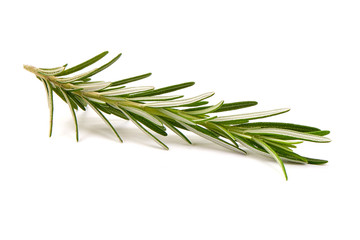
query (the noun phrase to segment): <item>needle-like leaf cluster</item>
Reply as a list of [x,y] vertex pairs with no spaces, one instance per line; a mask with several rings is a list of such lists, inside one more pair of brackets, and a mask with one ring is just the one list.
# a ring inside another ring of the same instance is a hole
[[247,101],[227,103],[222,101],[211,106],[206,100],[212,96],[213,92],[206,93],[186,99],[183,95],[165,95],[175,91],[192,86],[195,82],[187,82],[156,89],[151,86],[128,87],[126,84],[149,77],[150,73],[112,82],[98,81],[92,81],[90,77],[102,71],[119,59],[121,53],[105,64],[95,69],[78,74],[73,74],[101,60],[109,52],[104,52],[74,67],[66,69],[67,65],[54,68],[40,68],[24,65],[24,68],[33,73],[43,83],[46,90],[50,112],[50,137],[52,133],[54,107],[53,98],[54,93],[68,104],[75,124],[77,142],[79,138],[78,122],[75,112],[80,109],[85,111],[89,105],[112,130],[118,139],[122,142],[122,138],[106,116],[111,114],[124,119],[132,121],[135,125],[159,144],[163,149],[168,149],[167,145],[156,135],[166,136],[168,128],[191,145],[190,140],[184,135],[183,130],[190,131],[223,147],[245,154],[245,148],[270,156],[279,163],[287,180],[287,175],[284,165],[284,160],[301,163],[318,164],[323,164],[328,161],[304,157],[294,152],[297,145],[305,141],[325,143],[331,141],[324,136],[330,132],[312,127],[288,123],[252,121],[278,115],[289,111],[289,109],[278,109],[267,111],[247,113],[241,113],[222,116],[215,115],[219,113],[241,109],[257,105],[256,101]]

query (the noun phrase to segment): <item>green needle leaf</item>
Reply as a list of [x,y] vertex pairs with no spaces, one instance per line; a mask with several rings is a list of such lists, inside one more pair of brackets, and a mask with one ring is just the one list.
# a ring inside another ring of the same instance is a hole
[[82,77],[79,79],[77,80],[81,80],[87,78],[88,78],[102,71],[110,66],[120,58],[121,54],[118,54],[117,56],[107,63],[98,68],[95,69],[91,71],[86,75]]
[[52,76],[60,73],[64,71],[65,67],[66,66],[64,66],[60,67],[51,69],[44,69],[40,68],[39,67],[38,72],[46,76]]
[[282,136],[288,137],[292,139],[297,139],[314,142],[322,142],[327,143],[325,142],[330,142],[331,140],[325,137],[306,133],[302,132],[299,132],[291,130],[272,128],[262,128],[260,129],[251,129],[244,131],[247,133],[253,134],[255,135],[259,134],[263,135],[267,135],[276,137],[277,135]]
[[125,84],[136,81],[141,80],[150,76],[151,76],[151,73],[147,73],[147,74],[140,75],[138,76],[125,79],[116,81],[111,83],[110,87],[111,86],[117,86]]
[[169,149],[166,144],[165,144],[144,128],[140,123],[139,124],[135,118],[134,118],[124,110],[120,108],[118,109],[121,110],[124,114],[127,117],[140,129],[149,136],[162,147],[166,150],[168,150]]
[[293,152],[290,152],[283,149],[278,148],[275,146],[273,146],[273,148],[278,154],[281,158],[287,161],[288,161],[305,164],[309,163],[307,158],[304,157],[300,155]]
[[318,131],[308,132],[309,134],[321,136],[325,136],[329,134],[331,132],[327,130],[320,131],[322,130],[320,130]]
[[220,108],[213,112],[222,112],[236,110],[253,106],[257,105],[257,102],[255,101],[242,101],[240,102],[226,103],[221,106]]
[[268,145],[262,141],[258,139],[254,138],[253,139],[253,140],[265,149],[279,164],[281,167],[284,174],[286,180],[288,180],[288,178],[284,164],[282,160],[274,150]]
[[90,81],[90,78],[84,79],[82,78],[85,76],[86,76],[92,71],[87,71],[89,72],[82,73],[71,77],[61,78],[57,78],[58,82],[63,83],[74,83],[79,82],[79,79],[83,79],[82,81],[80,82],[85,82],[83,83]]
[[312,158],[305,158],[307,159],[309,164],[314,164],[319,165],[324,164],[328,162],[327,160],[324,160]]
[[234,151],[239,152],[243,154],[246,154],[246,152],[240,148],[218,138],[210,131],[204,128],[197,126],[191,126],[184,123],[180,123],[186,128],[190,131],[202,137],[219,145],[226,148]]
[[180,123],[182,122],[190,125],[192,125],[196,124],[192,122],[188,119],[175,113],[174,113],[171,111],[164,109],[158,108],[160,109],[155,109],[159,112],[164,116],[174,120]]
[[119,140],[120,142],[124,142],[123,141],[120,136],[116,130],[107,118],[93,105],[89,102],[88,102],[91,108],[101,117],[112,130]]
[[62,89],[60,89],[70,109],[71,113],[72,114],[75,126],[76,136],[76,140],[78,143],[79,139],[79,134],[77,118],[75,113],[74,108],[73,108],[68,96],[67,95]]
[[221,101],[217,104],[209,107],[205,107],[201,109],[197,109],[197,110],[193,108],[189,109],[186,109],[188,114],[196,115],[201,114],[206,114],[214,112],[219,109],[223,105],[224,101]]
[[320,131],[320,129],[313,127],[295,124],[288,123],[272,122],[252,122],[254,123],[249,123],[238,125],[238,127],[251,128],[276,128],[287,129],[296,131],[305,132]]
[[267,136],[265,136],[263,134],[262,139],[263,139],[267,141],[275,142],[276,143],[287,146],[292,147],[297,147],[293,144],[298,144],[303,143],[303,140],[288,140],[272,138]]
[[113,105],[109,104],[107,104],[107,109],[110,113],[115,115],[116,116],[120,117],[126,120],[128,120],[130,119],[126,117],[120,109],[119,111],[119,108]]
[[133,94],[132,97],[139,97],[150,96],[159,95],[175,91],[192,86],[196,83],[192,82],[185,82],[187,83],[183,83],[166,87],[153,90],[142,93],[137,94]]
[[224,137],[225,137],[231,141],[237,148],[238,146],[238,145],[235,138],[231,132],[230,132],[226,129],[220,125],[212,123],[207,123],[207,126],[214,129],[214,130],[218,132]]
[[122,108],[128,111],[138,115],[146,119],[156,125],[161,126],[162,126],[162,123],[155,117],[145,111],[138,108],[126,106],[122,106]]
[[67,92],[67,95],[72,103],[77,104],[75,105],[79,107],[84,111],[86,111],[86,102],[81,98],[76,95],[72,94],[71,92]]
[[[208,101],[198,101],[200,102],[196,102],[182,106],[183,107],[196,107],[205,105],[209,103]],[[187,110],[186,108],[184,111]]]
[[91,65],[103,58],[104,56],[108,54],[108,51],[106,51],[84,62],[66,70],[56,75],[57,76],[61,76],[68,75],[75,72],[79,71],[85,68],[86,67]]
[[161,118],[163,123],[176,134],[181,138],[187,142],[187,143],[192,144],[190,140],[180,131],[173,125],[168,121],[163,118]]
[[172,100],[176,99],[181,98],[184,96],[182,95],[177,95],[173,96],[153,96],[137,97],[130,97],[127,99],[134,101],[161,101]]
[[154,88],[155,87],[149,86],[142,86],[140,87],[128,87],[112,90],[104,91],[100,92],[100,95],[105,96],[120,96],[130,94],[136,92],[140,92],[150,90]]
[[157,108],[172,107],[181,106],[193,103],[198,102],[205,99],[210,97],[215,94],[213,93],[215,92],[210,92],[198,96],[186,99],[174,100],[165,101],[153,102],[144,104],[145,106],[150,107]]
[[78,84],[75,86],[85,92],[92,92],[101,90],[107,87],[112,83],[109,82],[91,82],[83,84]]
[[216,118],[217,119],[211,120],[214,122],[226,122],[242,120],[250,120],[268,117],[273,116],[284,113],[289,111],[291,109],[275,109],[277,110],[264,111],[260,112],[250,113],[241,114],[225,116]]
[[50,83],[43,79],[44,80],[42,80],[46,89],[48,99],[48,103],[50,115],[49,133],[49,137],[53,136],[52,135],[53,123],[53,112],[54,108],[53,99],[53,91]]
[[[262,146],[255,142],[253,138],[246,138],[249,136],[244,137],[239,135],[236,133],[234,135],[237,141],[242,145],[248,147],[253,151],[261,155],[265,155],[268,156],[268,153]],[[285,160],[297,163],[307,163],[307,159],[293,152],[286,151],[280,148],[276,148],[274,145],[273,148],[280,155],[278,156],[285,158]]]
[[66,64],[64,65],[59,67],[51,68],[37,68],[41,71],[45,71],[43,70],[48,71],[57,71],[62,69],[66,67],[68,65]]
[[151,121],[150,121],[142,116],[138,115],[134,113],[128,112],[128,114],[129,114],[139,122],[153,131],[163,136],[167,136],[166,129],[164,126],[160,126],[156,124],[155,124]]

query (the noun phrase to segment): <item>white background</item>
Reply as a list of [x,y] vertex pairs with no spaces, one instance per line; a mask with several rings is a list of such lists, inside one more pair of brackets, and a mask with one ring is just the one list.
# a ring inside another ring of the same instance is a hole
[[[360,181],[359,132],[360,24],[359,1],[142,1],[5,1],[0,5],[1,35],[1,99],[0,220],[0,239],[194,239],[355,239],[359,239],[360,208],[359,185]],[[112,81],[149,72],[153,73],[152,77],[132,85],[153,85],[158,87],[195,80],[196,85],[181,92],[188,96],[215,90],[212,104],[224,98],[226,102],[255,99],[260,104],[240,112],[258,111],[287,107],[292,111],[269,120],[311,125],[332,131],[330,144],[305,144],[298,149],[300,154],[330,160],[326,166],[286,164],[290,181],[285,181],[280,168],[274,161],[252,154],[244,156],[223,149],[192,134],[187,134],[194,144],[189,146],[174,134],[162,139],[171,147],[169,151],[164,150],[128,122],[111,118],[125,142],[120,144],[105,124],[90,111],[77,113],[80,127],[80,142],[76,143],[72,119],[67,105],[56,99],[53,138],[48,138],[48,112],[45,92],[41,83],[22,68],[22,63],[42,67],[54,67],[67,63],[72,66],[106,50],[111,51],[107,60],[120,52],[124,53],[117,63],[95,78],[101,80]]]

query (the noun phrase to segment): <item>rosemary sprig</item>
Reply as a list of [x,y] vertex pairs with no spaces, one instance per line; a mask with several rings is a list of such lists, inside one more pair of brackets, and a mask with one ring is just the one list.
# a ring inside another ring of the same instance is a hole
[[296,154],[293,150],[297,145],[305,141],[324,143],[331,141],[325,137],[329,132],[313,127],[287,123],[269,122],[249,122],[254,120],[282,114],[289,111],[289,109],[277,109],[268,111],[236,114],[224,116],[212,115],[216,113],[230,111],[254,106],[258,102],[252,101],[225,103],[221,101],[214,105],[209,105],[206,100],[215,93],[211,92],[188,98],[181,95],[162,95],[192,86],[195,82],[187,82],[156,89],[151,86],[127,87],[125,84],[149,77],[151,73],[141,75],[113,82],[91,81],[91,77],[107,68],[120,58],[121,53],[107,63],[90,71],[69,76],[95,63],[109,53],[106,51],[76,66],[66,69],[66,65],[54,68],[38,68],[24,64],[24,68],[34,74],[44,84],[48,98],[48,103],[50,111],[50,136],[52,135],[53,117],[53,93],[55,93],[68,104],[75,124],[76,140],[80,139],[76,112],[79,108],[85,111],[87,106],[91,107],[109,126],[118,139],[122,142],[120,135],[105,115],[113,115],[131,121],[139,128],[165,149],[168,149],[167,145],[160,140],[155,134],[167,136],[166,127],[172,131],[185,141],[191,144],[190,140],[183,134],[182,130],[190,131],[217,144],[229,149],[245,154],[246,152],[240,145],[256,152],[270,156],[279,163],[286,179],[288,179],[284,164],[285,160],[299,163],[318,164],[325,164],[326,160],[309,158]]

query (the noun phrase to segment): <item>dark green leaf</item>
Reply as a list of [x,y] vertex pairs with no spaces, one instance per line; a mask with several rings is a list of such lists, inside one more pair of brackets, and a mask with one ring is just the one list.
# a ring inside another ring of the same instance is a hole
[[309,164],[314,164],[319,165],[324,164],[328,162],[327,160],[324,160],[312,158],[305,158],[307,159]]
[[237,152],[242,152],[240,153],[246,154],[246,152],[242,149],[235,145],[233,145],[219,138],[212,132],[202,127],[194,125],[191,126],[184,123],[180,123],[186,128],[190,131],[204,138],[217,144],[221,146]]
[[130,114],[124,110],[120,108],[119,108],[123,113],[127,117],[140,129],[149,136],[162,147],[167,150],[169,149],[166,144],[165,144],[157,138],[146,129],[133,117],[132,116],[130,112]]
[[268,145],[264,142],[258,139],[254,139],[255,143],[256,142],[264,148],[274,159],[278,162],[281,167],[284,174],[286,180],[288,180],[288,178],[284,164],[282,160],[276,152]]
[[320,129],[313,127],[295,124],[288,123],[272,122],[252,122],[254,123],[249,123],[238,125],[238,127],[251,128],[260,128],[258,127],[265,128],[276,128],[287,129],[296,131],[305,132],[320,131]]
[[126,120],[130,120],[129,119],[125,114],[124,116],[124,113],[117,108],[108,104],[107,106],[108,106],[107,110],[112,114],[114,114],[114,115],[122,118]]
[[178,114],[180,113],[176,111],[169,108],[170,109],[167,109],[157,108],[157,113],[158,111],[159,115],[174,119],[176,121],[181,122],[192,125],[194,125],[196,124],[192,122],[191,119],[184,115]]
[[50,137],[52,136],[53,120],[54,105],[53,102],[53,92],[52,87],[50,83],[44,80],[43,81],[44,85],[47,93],[48,101],[50,116],[49,136]]
[[177,126],[175,127],[180,128],[186,130],[187,130],[185,127],[178,122],[171,118],[163,116],[160,117],[160,118],[165,121],[172,125],[173,126]]
[[136,81],[146,78],[152,75],[150,74],[152,73],[149,73],[145,74],[129,78],[117,81],[112,82],[110,86],[110,87],[115,86],[121,85]]
[[89,102],[89,104],[96,113],[103,119],[112,130],[119,140],[120,142],[124,142],[123,141],[120,136],[116,130],[107,118],[103,115],[99,109],[98,109],[93,105]]
[[79,135],[78,124],[76,115],[73,107],[70,101],[70,100],[67,95],[63,90],[61,90],[64,97],[66,101],[67,102],[70,109],[71,113],[72,114],[75,125],[76,137],[76,141],[79,141]]
[[238,126],[236,125],[243,124],[249,122],[249,120],[239,119],[234,120],[224,121],[220,122],[220,124],[229,126],[233,125]]
[[330,142],[331,140],[325,137],[317,135],[306,133],[308,132],[303,132],[295,131],[287,129],[273,128],[256,128],[252,129],[246,129],[243,131],[247,133],[246,134],[252,135],[269,136],[275,138],[283,139],[282,136],[289,137],[289,139],[302,140],[314,142]]
[[272,142],[266,142],[280,157],[284,157],[285,158],[299,161],[304,163],[308,163],[307,159],[304,157],[295,153],[288,149],[284,149],[284,148],[278,146]]
[[145,106],[156,108],[172,107],[176,107],[183,106],[193,103],[201,101],[214,95],[214,93],[212,92],[208,92],[194,97],[188,98],[179,99],[164,101],[159,101],[146,103]]
[[240,143],[258,151],[264,152],[266,153],[265,149],[261,146],[252,140],[248,138],[242,136],[237,133],[232,133],[236,140]]
[[[171,123],[167,120],[164,119],[166,118],[161,118],[162,122],[170,129],[176,134],[184,140],[190,144],[192,144],[190,140],[180,131]],[[179,124],[182,127],[180,128],[184,128],[183,126]]]
[[[257,102],[251,101],[246,101],[241,102],[227,103],[221,105],[221,106],[214,111],[212,112],[222,112],[226,111],[235,110],[239,109],[253,106],[257,104]],[[187,109],[184,110],[186,111],[200,111],[208,108],[213,106],[204,106],[200,107]]]
[[215,111],[213,112],[221,112],[235,110],[243,108],[245,108],[257,105],[257,102],[255,101],[240,101],[242,102],[225,103],[218,109]]
[[142,93],[136,94],[132,94],[131,97],[136,97],[151,96],[163,94],[179,90],[185,88],[189,87],[195,84],[194,82],[185,82],[187,83],[183,83],[175,85],[168,86],[166,87],[153,90],[150,90]]
[[329,134],[331,132],[327,130],[320,131],[319,129],[319,131],[307,132],[310,134],[321,136],[325,136]]
[[[57,87],[54,87],[53,90],[63,101],[67,103],[67,101],[65,97],[64,96],[63,90]],[[73,109],[78,110],[78,106],[77,105],[73,100],[69,98],[70,103],[72,108],[75,108]]]
[[79,107],[84,111],[86,111],[85,105],[86,107],[86,105],[80,97],[76,95],[71,93],[72,92],[67,92],[68,97]]
[[[185,105],[182,107],[195,107],[204,105],[208,104],[208,101],[201,101],[197,102]],[[207,108],[207,106],[203,107],[206,108]]]
[[150,129],[159,134],[163,136],[167,136],[166,129],[165,127],[160,127],[162,126],[157,125],[145,118],[141,116],[134,113],[128,112],[128,114],[129,114],[138,121],[149,128]]
[[223,116],[217,118],[211,121],[216,122],[222,122],[220,123],[233,122],[239,120],[252,120],[262,118],[264,118],[277,115],[282,114],[289,111],[291,109],[287,109],[283,108],[284,109],[277,109],[265,111],[248,113],[244,113],[240,114]]
[[100,111],[101,111],[107,114],[111,114],[111,110],[110,112],[108,105],[100,103],[94,102],[88,99],[86,101],[88,102]]
[[214,112],[219,108],[220,108],[223,103],[223,101],[220,101],[218,104],[206,107],[203,107],[203,108],[199,110],[199,109],[197,110],[192,108],[184,110],[189,114],[194,115],[206,114]]
[[65,103],[66,101],[65,99],[64,96],[59,88],[55,87],[54,86],[53,90]]
[[141,109],[141,108],[125,106],[122,106],[122,109],[135,114],[141,116],[149,121],[153,122],[152,123],[157,125],[163,127],[163,125],[161,121],[158,118],[146,111]]
[[72,84],[77,85],[78,84],[82,84],[90,81],[92,79],[90,78],[86,78],[84,79],[79,80],[81,81],[75,80],[77,81],[72,82]]
[[72,73],[76,72],[83,69],[88,66],[93,64],[101,59],[106,55],[108,54],[108,51],[106,51],[84,62],[66,70],[56,75],[57,76],[61,76],[68,75]]
[[117,56],[107,63],[98,68],[95,69],[84,76],[78,79],[78,81],[80,81],[84,79],[86,79],[102,71],[110,66],[120,58],[121,54],[118,54]]
[[238,145],[235,138],[228,130],[221,126],[217,124],[212,123],[208,122],[210,123],[206,123],[206,126],[211,128],[211,129],[215,131],[221,136],[230,140],[234,145],[238,147]]

